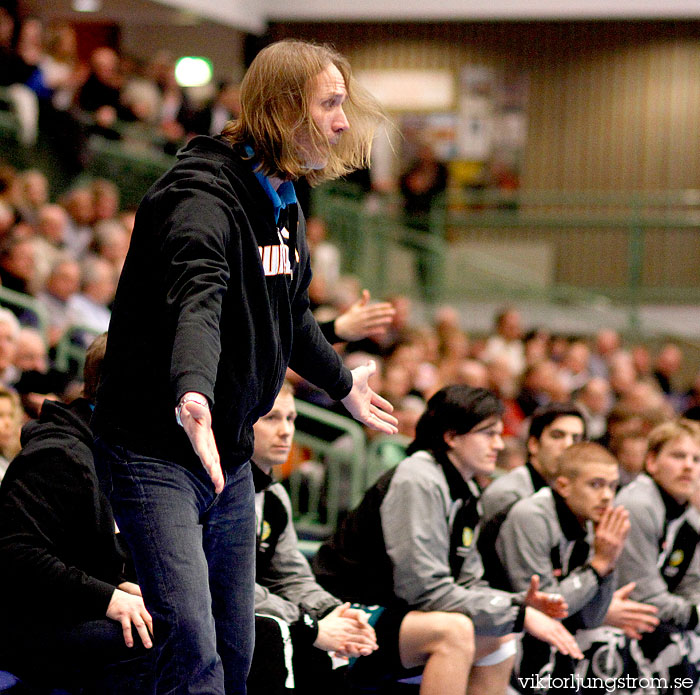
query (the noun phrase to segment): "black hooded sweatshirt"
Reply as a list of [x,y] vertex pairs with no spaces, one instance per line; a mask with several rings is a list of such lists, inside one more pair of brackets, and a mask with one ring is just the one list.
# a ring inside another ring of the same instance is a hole
[[133,235],[115,299],[93,427],[98,436],[138,454],[197,468],[201,466],[183,430],[176,423],[174,409],[183,394],[192,390],[206,395],[212,409],[213,430],[224,469],[230,469],[249,459],[252,452],[252,424],[272,407],[288,366],[338,400],[349,393],[353,378],[322,334],[309,309],[307,290],[311,276],[303,216],[296,205],[287,206],[276,221],[272,202],[254,174],[252,160],[220,139],[198,136],[179,153],[179,160],[146,194],[137,211]]
[[86,400],[78,399],[69,406],[45,400],[39,420],[28,423],[22,430],[23,449],[10,464],[0,489],[0,597],[4,621],[17,615],[21,625],[28,626],[33,622],[64,625],[105,618],[108,605],[116,586],[124,580],[125,556],[115,535],[115,524],[109,504],[100,491],[94,467],[91,448],[93,435],[88,425],[92,409]]

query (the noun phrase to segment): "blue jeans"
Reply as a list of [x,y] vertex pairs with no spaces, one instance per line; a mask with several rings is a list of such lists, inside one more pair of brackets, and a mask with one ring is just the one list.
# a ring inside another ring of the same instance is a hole
[[98,473],[111,500],[116,521],[129,546],[146,605],[153,619],[156,656],[156,693],[172,695],[245,695],[245,684],[254,644],[255,519],[252,477],[249,462],[228,473],[224,490],[217,496],[205,468],[193,471],[172,462],[141,456],[124,448],[97,440],[95,455]]

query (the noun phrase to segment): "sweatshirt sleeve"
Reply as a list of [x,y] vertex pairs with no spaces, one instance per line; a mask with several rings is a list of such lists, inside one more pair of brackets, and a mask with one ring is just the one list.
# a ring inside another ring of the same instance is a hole
[[311,278],[311,271],[308,251],[303,231],[305,227],[302,219],[300,223],[299,246],[300,259],[299,268],[299,279],[292,306],[294,326],[292,353],[289,366],[302,377],[326,391],[331,398],[339,400],[348,395],[352,386],[352,375],[324,335],[310,309],[308,295],[308,288]]
[[554,538],[551,525],[541,511],[531,503],[531,497],[516,504],[510,511],[500,530],[496,543],[496,551],[502,566],[506,572],[515,591],[526,591],[534,574],[540,576],[540,590],[562,595],[567,603],[570,616],[578,615],[584,622],[584,627],[592,628],[602,624],[614,590],[613,572],[599,580],[593,569],[586,565],[575,568],[564,578],[560,580],[555,576],[550,551],[559,543],[559,538]]
[[157,202],[159,209],[172,209],[162,225],[160,257],[165,275],[166,310],[173,335],[170,375],[175,403],[188,391],[196,391],[206,396],[213,405],[214,389],[221,348],[220,323],[223,297],[236,281],[231,275],[226,252],[239,237],[233,212],[234,207],[214,185],[200,182],[181,183],[163,191],[163,200]]
[[661,534],[658,521],[651,506],[643,504],[625,504],[625,499],[621,494],[619,500],[628,509],[630,521],[630,530],[618,562],[618,579],[620,586],[632,581],[637,584],[631,595],[633,600],[651,604],[658,608],[657,617],[664,622],[668,622],[681,629],[698,629],[698,607],[683,596],[669,592],[668,588],[660,572],[656,561],[659,555],[658,539]]
[[[299,607],[319,618],[341,602],[322,588],[317,582],[304,555],[299,551],[297,537],[292,521],[292,511],[288,495],[281,485],[276,484],[271,489],[283,503],[287,516],[287,523],[277,542],[266,577],[258,577],[261,591],[256,588],[256,611],[266,613],[283,618],[289,622],[294,622],[288,618],[296,613],[295,621],[298,617]],[[285,607],[282,602],[290,604]]]
[[477,634],[502,636],[512,632],[521,613],[515,595],[493,589],[479,582],[469,586],[456,582],[451,573],[449,563],[449,530],[444,500],[440,489],[429,481],[406,478],[397,479],[396,475],[380,508],[382,528],[387,552],[393,565],[394,591],[397,597],[407,602],[409,606],[420,610],[433,611],[462,612],[472,619]]
[[[33,615],[45,616],[50,620],[85,620],[103,618],[116,585],[90,575],[69,561],[66,548],[78,542],[81,534],[86,533],[86,524],[98,525],[96,514],[98,495],[96,482],[75,463],[58,456],[43,455],[15,461],[3,483],[0,498],[0,564],[2,571],[3,596],[14,601],[30,601],[26,609]],[[116,584],[121,563],[115,547],[113,560],[115,575],[112,579]]]

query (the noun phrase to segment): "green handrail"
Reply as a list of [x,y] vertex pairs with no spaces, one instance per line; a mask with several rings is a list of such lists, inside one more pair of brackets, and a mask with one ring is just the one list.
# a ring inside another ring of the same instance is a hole
[[[326,468],[325,486],[326,492],[326,520],[322,523],[320,514],[321,494],[320,486],[311,486],[308,512],[300,513],[300,494],[303,478],[299,471],[294,471],[289,478],[290,492],[298,532],[302,535],[311,535],[317,538],[327,537],[334,531],[342,510],[350,509],[360,502],[364,488],[365,472],[366,438],[362,427],[352,420],[301,400],[295,399],[297,411],[302,418],[298,419],[295,442],[304,447],[308,447]],[[338,435],[331,441],[304,430],[304,419],[331,429]],[[349,498],[341,499],[343,482],[348,482]],[[347,446],[339,446],[339,437],[347,437]]]
[[32,313],[36,316],[37,324],[36,328],[46,340],[46,334],[48,323],[46,311],[41,303],[32,296],[22,293],[0,286],[0,305],[10,308],[12,307],[22,309]]

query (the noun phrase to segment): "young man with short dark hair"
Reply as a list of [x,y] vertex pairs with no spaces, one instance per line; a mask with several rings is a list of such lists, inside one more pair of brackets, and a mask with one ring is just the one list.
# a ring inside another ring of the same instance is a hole
[[484,491],[481,498],[483,523],[486,523],[497,515],[506,512],[516,502],[546,486],[556,474],[556,460],[566,448],[584,439],[586,435],[586,427],[583,415],[577,407],[572,404],[551,404],[537,409],[531,418],[527,440],[528,460],[525,465],[517,468],[494,480]]

